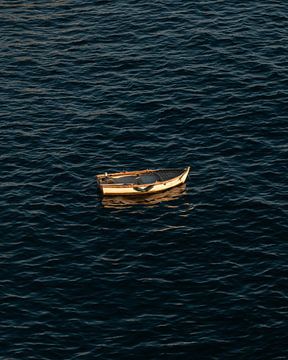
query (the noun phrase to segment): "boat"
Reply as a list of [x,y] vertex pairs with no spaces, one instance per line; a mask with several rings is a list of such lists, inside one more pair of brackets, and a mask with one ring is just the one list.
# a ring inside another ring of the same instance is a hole
[[149,169],[137,171],[129,171],[107,174],[109,173],[100,174],[96,176],[97,182],[100,190],[103,195],[113,196],[118,195],[123,195],[127,196],[134,195],[142,195],[153,194],[167,190],[185,183],[189,173],[190,167],[183,168],[152,170]]

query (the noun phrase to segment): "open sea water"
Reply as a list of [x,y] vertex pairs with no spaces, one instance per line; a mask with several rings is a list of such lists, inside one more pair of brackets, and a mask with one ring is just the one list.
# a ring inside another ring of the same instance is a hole
[[[287,173],[288,145],[287,141],[288,83],[288,8],[285,0],[238,1],[202,0],[197,1],[161,0],[153,2],[145,0],[62,0],[40,1],[0,0],[0,44],[0,269],[0,358],[5,360],[176,359],[214,359],[288,360],[288,213]],[[193,166],[186,188],[145,201],[102,202],[97,190],[95,178],[96,173],[152,168],[184,167],[189,165]]]

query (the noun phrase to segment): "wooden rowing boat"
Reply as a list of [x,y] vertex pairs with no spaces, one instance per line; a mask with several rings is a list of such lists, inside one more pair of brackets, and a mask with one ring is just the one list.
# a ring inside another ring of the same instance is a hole
[[172,169],[150,170],[146,170],[125,172],[100,174],[96,176],[99,188],[103,195],[143,195],[156,193],[170,189],[179,185],[185,183],[191,167],[187,167],[183,169]]

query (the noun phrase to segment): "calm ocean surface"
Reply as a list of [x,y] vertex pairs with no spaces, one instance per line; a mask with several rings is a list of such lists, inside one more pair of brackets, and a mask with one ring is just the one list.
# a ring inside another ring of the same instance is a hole
[[[1,25],[0,46],[0,180],[0,358],[5,360],[174,359],[209,359],[288,360],[288,194],[287,190],[288,128],[288,8],[286,2],[273,0],[237,1],[203,0],[197,1],[161,0],[154,2],[143,0],[90,1],[86,0],[22,1],[2,0],[0,4]],[[96,187],[96,173],[147,168],[180,167],[190,165],[192,169],[186,188],[140,204],[120,202],[102,202]]]

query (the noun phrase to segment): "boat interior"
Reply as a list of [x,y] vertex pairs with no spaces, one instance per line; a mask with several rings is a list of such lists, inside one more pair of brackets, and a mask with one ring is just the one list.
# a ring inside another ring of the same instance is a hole
[[102,184],[135,184],[139,185],[146,184],[152,184],[156,182],[166,181],[175,177],[180,176],[184,169],[171,169],[169,170],[164,170],[154,171],[130,175],[114,176],[108,174],[99,179]]

